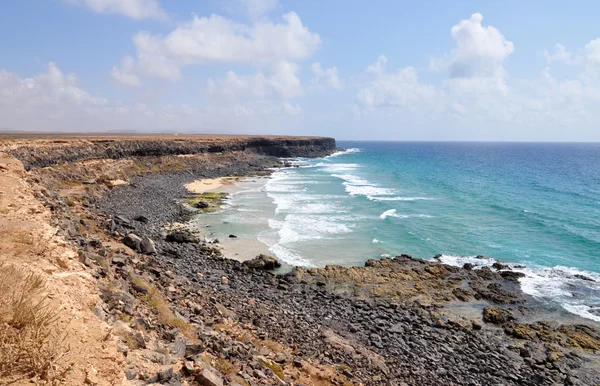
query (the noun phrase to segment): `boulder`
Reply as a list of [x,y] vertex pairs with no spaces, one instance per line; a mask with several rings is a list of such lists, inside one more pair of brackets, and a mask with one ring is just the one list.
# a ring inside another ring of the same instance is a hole
[[579,274],[575,274],[574,277],[581,279],[581,280],[594,282],[595,280],[587,276]]
[[140,222],[143,223],[148,223],[149,219],[146,217],[142,215],[141,215],[134,217],[134,221]]
[[492,268],[495,268],[497,270],[504,270],[508,268],[508,265],[497,262],[495,262],[494,264],[493,262]]
[[236,238],[237,238],[237,236],[233,234],[231,234],[230,233],[229,238],[233,238],[231,239]]
[[272,270],[281,266],[281,265],[277,259],[271,256],[263,254],[260,254],[255,258],[251,260],[245,261],[242,264],[250,268],[264,270]]
[[189,232],[181,231],[173,231],[166,236],[166,241],[170,242],[181,243],[193,243],[198,242],[198,239],[190,233]]
[[126,265],[126,259],[122,256],[117,256],[112,258],[112,264],[119,266],[117,267],[122,267]]
[[193,206],[196,208],[200,209],[204,209],[209,207],[209,204],[203,201],[199,201]]
[[205,363],[200,372],[196,375],[195,379],[200,385],[205,386],[223,386],[224,384],[223,380],[220,374],[217,370],[206,364]]
[[116,224],[121,225],[128,225],[132,222],[130,220],[122,216],[114,216],[113,220]]
[[504,279],[517,282],[519,278],[525,277],[526,276],[524,273],[512,271],[504,271],[500,273],[500,274]]
[[154,241],[148,237],[143,237],[139,245],[140,249],[143,254],[147,254],[149,255],[154,254],[156,253],[156,249]]
[[514,320],[514,318],[511,313],[511,312],[505,309],[500,308],[496,306],[488,306],[483,308],[483,321],[487,323],[498,324],[503,324]]
[[134,250],[138,249],[142,240],[140,237],[133,233],[129,233],[124,237],[122,241],[125,245]]

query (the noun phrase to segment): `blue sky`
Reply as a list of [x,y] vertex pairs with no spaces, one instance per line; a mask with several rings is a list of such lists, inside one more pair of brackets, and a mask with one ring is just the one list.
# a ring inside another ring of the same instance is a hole
[[372,1],[196,0],[6,0],[0,6],[0,128],[16,130],[123,131],[332,135],[340,139],[419,140],[499,140],[600,141],[600,31],[596,20],[600,5],[594,2],[529,1],[525,2],[439,1],[417,2]]

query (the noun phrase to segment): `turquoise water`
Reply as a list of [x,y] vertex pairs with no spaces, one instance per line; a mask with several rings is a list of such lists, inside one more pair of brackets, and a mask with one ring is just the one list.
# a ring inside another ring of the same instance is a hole
[[[600,322],[600,144],[446,143],[342,142],[337,144],[349,150],[321,159],[297,160],[298,167],[278,171],[268,180],[256,182],[253,188],[232,196],[225,210],[228,226],[235,227],[245,223],[245,237],[255,237],[279,258],[291,264],[322,266],[326,264],[356,265],[370,258],[406,253],[416,257],[429,258],[440,253],[445,263],[461,265],[467,262],[492,265],[495,259],[527,266],[519,269],[528,275],[521,282],[523,290],[542,300],[558,304],[569,311]],[[475,259],[474,255],[485,255],[491,259]],[[577,273],[595,281],[579,279]]]

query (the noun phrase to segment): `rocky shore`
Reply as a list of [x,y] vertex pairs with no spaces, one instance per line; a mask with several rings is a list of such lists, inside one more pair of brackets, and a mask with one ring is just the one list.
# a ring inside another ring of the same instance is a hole
[[[173,224],[185,223],[194,213],[181,204],[187,193],[183,185],[196,179],[259,174],[281,163],[264,150],[222,151],[183,158],[175,154],[140,157],[128,154],[112,159],[40,169],[34,166],[61,159],[16,151],[32,168],[27,177],[39,200],[53,211],[53,220],[66,239],[79,247],[78,261],[97,279],[101,300],[93,307],[97,317],[111,325],[118,351],[123,355],[123,384],[279,385],[600,385],[600,335],[597,328],[583,324],[561,324],[550,321],[522,322],[540,309],[519,290],[518,273],[500,265],[491,268],[453,267],[404,255],[393,258],[367,261],[364,267],[296,268],[283,276],[223,257],[218,249]],[[335,149],[326,140],[318,150],[296,150],[296,154],[322,155]],[[456,305],[474,310],[476,315],[453,312]],[[127,177],[126,184],[115,184],[116,179]]]

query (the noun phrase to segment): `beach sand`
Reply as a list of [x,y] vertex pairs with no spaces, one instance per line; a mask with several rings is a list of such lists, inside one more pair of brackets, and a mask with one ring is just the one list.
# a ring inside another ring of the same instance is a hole
[[227,185],[230,185],[240,180],[240,177],[218,177],[220,178],[208,179],[202,179],[194,181],[185,185],[185,187],[189,192],[199,194],[220,189]]

